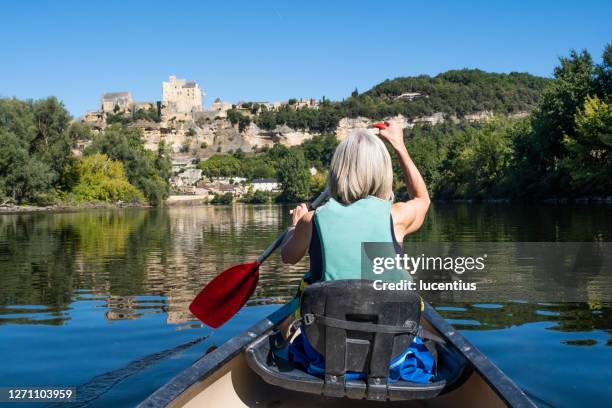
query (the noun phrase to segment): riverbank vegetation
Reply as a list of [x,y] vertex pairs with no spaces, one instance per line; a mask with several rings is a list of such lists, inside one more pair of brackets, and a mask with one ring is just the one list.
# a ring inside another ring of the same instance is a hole
[[[158,152],[146,151],[140,131],[116,124],[97,135],[92,134],[88,127],[73,121],[63,104],[53,97],[47,99],[22,101],[15,99],[0,99],[0,201],[5,204],[35,204],[40,205],[63,204],[78,204],[84,202],[121,202],[135,204],[160,204],[169,194],[168,178],[170,177],[171,165],[169,153],[162,143]],[[75,156],[72,149],[82,140],[91,140],[91,145],[85,149],[83,157]]]
[[[435,126],[419,125],[405,131],[406,144],[429,186],[433,199],[502,199],[533,200],[612,196],[612,45],[607,45],[600,62],[596,63],[587,51],[573,52],[561,59],[550,80],[523,74],[489,74],[476,70],[450,71],[435,77],[425,76],[387,80],[361,95],[356,91],[343,102],[323,101],[318,108],[284,109],[274,113],[252,105],[258,125],[269,129],[281,123],[321,133],[299,146],[288,147],[278,144],[248,154],[238,150],[230,154],[217,154],[197,164],[205,177],[278,178],[283,191],[277,196],[250,191],[244,202],[297,201],[306,199],[324,187],[326,175],[337,141],[334,132],[339,118],[361,116],[379,119],[399,114],[412,118],[439,112],[459,118],[468,113],[485,110],[498,113],[493,119],[481,122],[450,120]],[[73,121],[61,103],[55,97],[37,101],[0,99],[0,199],[6,203],[52,204],[59,201],[108,200],[161,204],[169,192],[168,180],[171,174],[170,153],[162,142],[157,152],[146,150],[140,130],[116,123],[94,136],[86,127]],[[399,165],[394,158],[397,198],[406,197]],[[92,140],[81,158],[75,157],[71,150],[78,140]],[[246,127],[251,119],[237,111],[228,113],[230,121]],[[519,118],[509,115],[529,109],[530,115]],[[409,100],[398,96],[407,93],[420,93]],[[215,202],[226,202],[227,198],[219,196]],[[117,185],[110,183],[111,178],[121,180]],[[311,176],[313,166],[318,172]]]
[[[486,109],[509,113],[528,103],[532,110],[530,115],[518,119],[501,114],[488,121],[476,123],[448,121],[436,126],[418,126],[406,130],[405,140],[409,150],[427,182],[433,198],[445,200],[464,199],[507,199],[522,200],[567,199],[586,197],[606,197],[612,195],[612,160],[610,153],[612,142],[612,45],[605,47],[601,63],[595,63],[589,52],[571,52],[569,56],[561,58],[552,79],[543,81],[521,74],[502,76],[466,70],[447,73],[435,78],[424,77],[386,81],[361,96],[356,94],[342,104],[360,105],[354,101],[377,97],[381,106],[394,106],[399,108],[366,113],[357,110],[350,113],[380,118],[382,114],[410,113],[398,107],[409,106],[390,97],[401,92],[423,90],[414,84],[442,82],[441,91],[430,93],[428,104],[448,113],[452,108],[457,113]],[[199,165],[206,175],[261,177],[276,176],[283,185],[279,200],[296,201],[305,199],[323,186],[323,173],[329,165],[337,141],[332,134],[323,134],[296,147],[288,148],[278,145],[257,155],[217,155]],[[458,97],[452,84],[461,81],[474,84],[476,99]],[[395,189],[400,199],[407,195],[398,161],[394,157]],[[503,104],[489,105],[492,99],[481,96],[504,90],[509,93]],[[422,103],[411,114],[431,114]],[[310,176],[307,171],[312,166],[319,170],[316,176]],[[493,76],[500,84],[487,88],[482,84],[493,83]],[[306,111],[309,116],[313,110],[305,108],[294,112]],[[442,105],[442,95],[448,98]]]
[[573,52],[567,57],[561,58],[559,66],[555,68],[554,77],[544,90],[534,110],[527,118],[516,120],[500,119],[480,125],[472,125],[459,129],[441,127],[414,129],[408,139],[408,146],[416,161],[423,170],[436,198],[500,198],[523,199],[574,198],[612,195],[612,159],[609,154],[612,143],[612,44],[604,49],[602,62],[596,65],[587,51]]

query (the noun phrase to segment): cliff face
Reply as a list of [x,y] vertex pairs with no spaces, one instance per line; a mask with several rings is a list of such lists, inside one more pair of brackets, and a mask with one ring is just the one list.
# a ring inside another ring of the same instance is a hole
[[[146,147],[154,151],[162,139],[173,150],[175,154],[183,156],[206,157],[216,153],[224,153],[238,149],[248,152],[264,147],[270,147],[274,144],[279,143],[288,146],[299,145],[320,133],[293,129],[285,125],[279,126],[272,130],[261,129],[255,123],[251,123],[248,127],[241,132],[236,125],[232,125],[227,119],[217,118],[206,121],[188,121],[153,123],[139,122],[133,125],[142,129],[146,142]],[[339,123],[336,130],[336,136],[341,140],[351,131],[355,129],[366,129],[372,121],[368,118],[359,117],[357,118],[343,118]],[[406,126],[413,127],[412,123],[400,115],[396,118],[403,121]]]
[[[293,129],[286,125],[278,126],[272,130],[261,129],[254,122],[240,132],[238,125],[232,125],[228,119],[206,115],[199,115],[196,120],[188,119],[178,120],[174,118],[159,123],[143,121],[138,121],[129,125],[141,129],[145,139],[145,145],[148,149],[157,150],[159,143],[163,140],[176,156],[182,157],[205,158],[217,153],[225,153],[239,149],[245,152],[250,152],[263,147],[270,147],[277,142],[287,146],[299,145],[319,133]],[[368,129],[372,120],[365,117],[345,118],[340,120],[335,131],[337,138],[341,140],[350,132],[355,129]],[[438,112],[430,116],[421,117],[410,120],[399,114],[396,119],[402,121],[407,128],[425,124],[432,125],[443,123],[448,120],[455,122],[459,121],[455,116],[448,116]],[[490,120],[495,116],[487,110],[466,115],[464,119],[473,122]],[[95,125],[90,122],[95,131],[101,131],[106,127],[104,123],[97,121]],[[528,113],[521,112],[510,116],[521,117]]]
[[159,142],[163,140],[177,155],[186,156],[190,155],[197,158],[206,157],[216,153],[223,153],[240,149],[246,153],[262,147],[270,147],[277,142],[287,146],[298,145],[313,137],[316,133],[292,129],[287,126],[278,126],[273,130],[265,130],[252,123],[241,132],[237,125],[232,125],[227,119],[219,118],[202,121],[187,121],[152,123],[139,122],[131,125],[142,129],[145,139],[146,147],[152,150],[156,150]]

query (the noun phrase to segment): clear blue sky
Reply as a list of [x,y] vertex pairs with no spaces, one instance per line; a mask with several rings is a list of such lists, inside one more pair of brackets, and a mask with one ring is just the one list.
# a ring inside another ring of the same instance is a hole
[[567,55],[570,49],[588,49],[598,61],[605,43],[612,41],[612,1],[371,1],[219,1],[215,2],[193,1],[12,1],[2,1],[0,9],[0,97],[38,98],[54,95],[63,100],[72,114],[79,115],[98,106],[101,92],[129,90],[136,100],[161,100],[161,82],[171,74],[197,81],[206,90],[205,105],[217,97],[234,102],[240,100],[281,100],[291,97],[344,98],[356,87],[362,91],[387,78],[421,74],[433,75],[452,68],[474,67],[497,72],[524,71],[540,75],[550,75],[560,56]]

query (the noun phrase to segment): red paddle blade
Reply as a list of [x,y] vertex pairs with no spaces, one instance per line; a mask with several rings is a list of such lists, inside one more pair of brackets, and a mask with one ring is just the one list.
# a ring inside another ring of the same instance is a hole
[[375,127],[379,129],[385,129],[389,126],[384,122],[379,122],[371,124],[372,127]]
[[259,262],[253,262],[236,265],[224,271],[207,284],[191,303],[189,309],[197,318],[212,328],[216,328],[222,325],[238,312],[239,309],[245,304],[252,294],[257,286],[259,274]]

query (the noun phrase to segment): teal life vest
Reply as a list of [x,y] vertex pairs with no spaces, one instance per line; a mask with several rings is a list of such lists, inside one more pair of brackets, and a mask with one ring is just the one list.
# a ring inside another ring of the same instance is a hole
[[[318,241],[320,248],[321,280],[361,279],[382,280],[388,282],[395,282],[405,279],[411,280],[410,276],[406,271],[399,269],[387,270],[381,275],[372,275],[373,257],[394,257],[398,253],[399,245],[395,239],[391,214],[391,202],[370,196],[347,205],[342,204],[332,198],[323,206],[317,209],[314,216],[314,242]],[[363,243],[383,243],[380,245],[364,246]],[[311,244],[311,267],[313,257]]]

